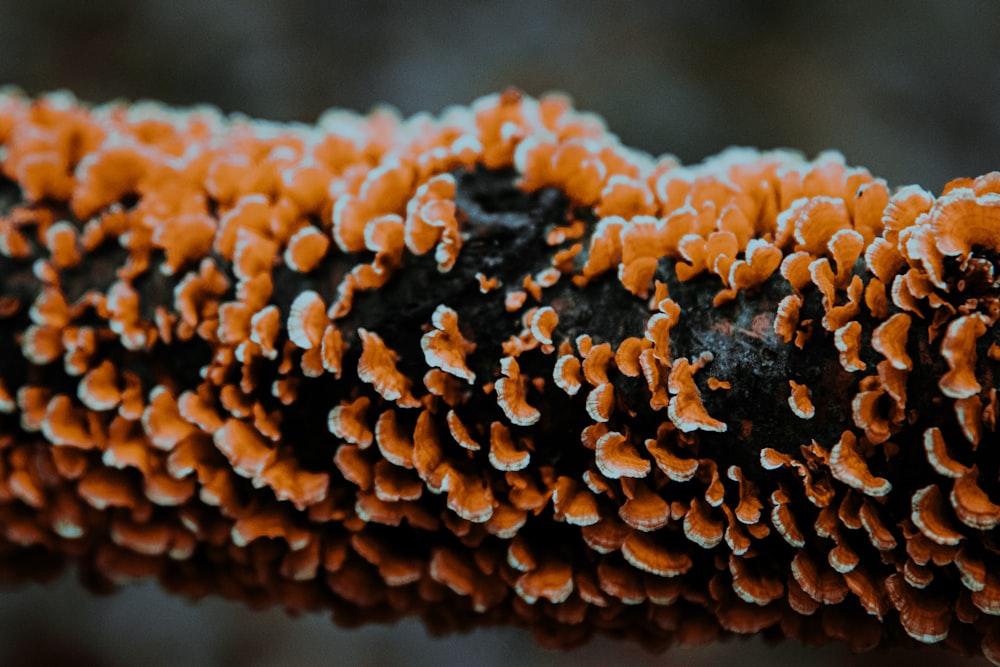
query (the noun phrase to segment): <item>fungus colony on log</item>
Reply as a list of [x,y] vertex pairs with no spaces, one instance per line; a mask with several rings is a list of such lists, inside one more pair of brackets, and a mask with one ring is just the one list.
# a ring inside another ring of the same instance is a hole
[[351,624],[419,616],[438,633],[491,623],[529,627],[545,643],[569,647],[601,632],[658,646],[711,641],[730,632],[847,643],[853,650],[921,642],[1000,659],[1000,458],[996,449],[1000,223],[1000,173],[950,182],[939,197],[913,186],[896,190],[832,153],[808,161],[792,153],[733,150],[690,168],[623,147],[595,116],[574,111],[559,95],[535,100],[509,90],[433,117],[330,112],[313,127],[224,118],[212,110],[171,111],[151,104],[86,108],[64,94],[31,101],[9,91],[0,98],[0,568],[4,581],[47,577],[72,562],[94,589],[146,577],[188,596],[215,594],[298,610],[331,610],[336,622]]

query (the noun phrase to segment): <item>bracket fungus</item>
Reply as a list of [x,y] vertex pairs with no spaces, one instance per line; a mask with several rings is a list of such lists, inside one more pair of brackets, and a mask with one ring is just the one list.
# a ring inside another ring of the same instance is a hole
[[176,111],[154,105],[85,107],[64,93],[35,99],[0,92],[0,528],[0,571],[5,582],[48,577],[72,563],[94,589],[149,576],[190,597],[214,593],[297,610],[324,610],[351,624],[419,616],[438,633],[494,623],[528,627],[546,644],[571,647],[600,632],[662,647],[757,632],[866,650],[881,645],[942,644],[961,654],[1000,657],[1000,543],[991,532],[1000,522],[996,374],[1000,360],[1000,173],[952,181],[938,198],[916,186],[896,190],[832,152],[810,161],[794,153],[730,150],[691,167],[625,147],[592,114],[578,113],[562,95],[531,98],[511,89],[434,118],[331,112],[311,126],[259,122],[203,109]]

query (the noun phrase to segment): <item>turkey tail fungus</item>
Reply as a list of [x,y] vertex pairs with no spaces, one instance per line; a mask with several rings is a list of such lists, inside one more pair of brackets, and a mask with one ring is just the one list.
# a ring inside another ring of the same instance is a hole
[[1000,362],[1000,173],[951,181],[939,197],[913,186],[896,190],[830,152],[810,161],[789,152],[731,150],[692,167],[625,148],[594,115],[576,112],[561,95],[534,100],[511,89],[435,117],[329,112],[313,126],[225,118],[210,109],[175,111],[151,104],[86,107],[63,93],[31,100],[9,91],[0,97],[0,575],[5,582],[47,578],[71,563],[93,589],[149,577],[188,597],[215,594],[298,610],[328,610],[345,625],[420,616],[435,633],[499,624],[529,627],[546,645],[573,646],[600,632],[659,648],[746,633],[848,644],[853,650],[935,643],[1000,663],[1000,459],[994,374]]

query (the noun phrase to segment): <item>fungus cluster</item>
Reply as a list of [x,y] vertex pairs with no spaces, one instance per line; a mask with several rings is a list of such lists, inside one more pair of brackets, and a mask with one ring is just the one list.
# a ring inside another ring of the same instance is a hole
[[857,651],[888,644],[938,643],[1000,663],[1000,468],[996,445],[1000,230],[1000,173],[953,181],[937,197],[915,186],[895,190],[831,152],[810,161],[792,153],[733,150],[689,168],[626,148],[592,115],[577,112],[559,95],[536,100],[510,90],[433,117],[330,112],[311,127],[227,118],[205,108],[179,112],[152,105],[85,107],[64,94],[30,100],[10,91],[0,95],[0,526],[0,573],[5,581],[45,577],[72,562],[96,589],[151,576],[187,596],[218,594],[300,610],[331,610],[338,623],[357,623],[420,615],[435,632],[499,623],[529,627],[544,642],[568,647],[601,632],[660,646],[706,642],[730,633],[844,642]]

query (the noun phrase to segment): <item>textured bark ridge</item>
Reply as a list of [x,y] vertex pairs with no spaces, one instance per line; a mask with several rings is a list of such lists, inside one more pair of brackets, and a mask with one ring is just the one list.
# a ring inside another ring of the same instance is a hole
[[953,181],[938,198],[914,186],[896,190],[829,153],[809,162],[794,154],[733,151],[691,168],[624,148],[592,116],[577,113],[558,95],[535,101],[508,90],[437,120],[331,114],[312,127],[284,126],[148,107],[87,109],[66,98],[0,97],[0,570],[8,582],[48,577],[72,563],[97,590],[149,576],[186,595],[218,594],[300,610],[330,610],[345,625],[420,615],[438,633],[497,623],[529,627],[545,643],[569,647],[601,632],[655,646],[704,642],[732,633],[844,642],[856,649],[934,642],[997,661],[1000,596],[994,528],[1000,523],[1000,461],[995,444],[1000,174]]

